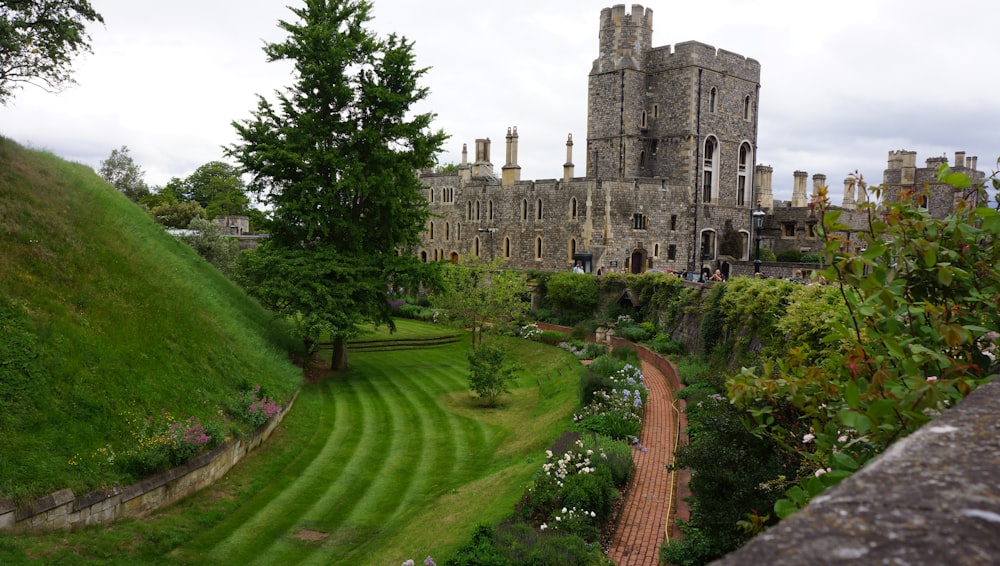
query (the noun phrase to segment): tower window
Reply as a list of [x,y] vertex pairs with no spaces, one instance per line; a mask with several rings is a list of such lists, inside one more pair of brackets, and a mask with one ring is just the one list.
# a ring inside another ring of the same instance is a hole
[[670,230],[672,231],[676,231],[677,229],[677,218],[678,218],[676,214],[670,216]]
[[674,261],[676,258],[676,253],[677,249],[675,244],[668,245],[667,256],[668,261]]
[[718,90],[713,86],[710,91],[709,98],[709,113],[716,113],[717,100]]
[[646,230],[646,216],[641,213],[634,213],[633,216],[633,229],[640,230]]
[[743,119],[749,121],[751,118],[751,96],[746,96],[744,100],[744,104]]

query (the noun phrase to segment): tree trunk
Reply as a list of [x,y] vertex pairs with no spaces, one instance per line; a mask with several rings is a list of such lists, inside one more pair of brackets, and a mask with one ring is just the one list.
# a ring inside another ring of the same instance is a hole
[[347,343],[344,337],[335,337],[333,340],[332,355],[331,370],[340,371],[348,369]]

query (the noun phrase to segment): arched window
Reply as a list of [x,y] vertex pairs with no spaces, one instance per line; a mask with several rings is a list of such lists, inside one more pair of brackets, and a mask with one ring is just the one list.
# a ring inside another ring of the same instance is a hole
[[475,203],[475,220],[480,220],[480,202],[478,199]]
[[654,244],[653,252],[653,256],[654,258],[658,258],[660,254],[660,247],[659,243],[655,243],[657,244]]
[[467,210],[466,219],[471,221],[473,218],[473,212],[472,203],[471,201],[467,201]]
[[745,97],[744,102],[743,119],[747,121],[751,120],[751,98],[749,95]]
[[577,243],[575,238],[571,238],[569,243],[569,247],[568,249],[569,253],[569,257],[568,259],[572,260],[574,255],[576,254],[577,248]]
[[477,257],[481,256],[480,255],[480,240],[478,236],[474,239],[473,254]]
[[712,260],[716,258],[716,232],[713,230],[704,230],[701,234],[701,244],[700,257],[702,261]]
[[461,223],[456,223],[456,239],[460,241],[462,238],[462,227]]
[[641,150],[640,154],[639,163],[639,167],[645,167],[646,163],[646,152]]
[[528,216],[528,204],[526,199],[523,199],[521,205],[521,214],[522,220],[527,220]]
[[504,259],[510,259],[511,255],[511,242],[509,237],[505,237],[504,244]]
[[737,179],[737,206],[745,206],[747,203],[747,198],[749,187],[749,163],[752,162],[751,149],[750,144],[745,142],[740,146],[739,153]]
[[450,239],[450,223],[446,222],[445,227],[445,232],[444,237],[445,241],[449,241]]
[[709,136],[705,141],[704,148],[703,173],[703,201],[706,203],[717,202],[718,198],[718,143],[714,137]]
[[540,237],[536,237],[535,244],[535,260],[538,261],[542,260],[543,256],[543,244],[542,237],[538,236]]
[[430,222],[429,225],[429,239],[433,241],[435,234],[435,226],[434,222]]
[[489,199],[488,204],[488,216],[489,220],[493,220],[494,218],[494,210],[493,201]]
[[543,218],[543,204],[541,199],[537,199],[536,206],[537,220],[542,220]]
[[420,258],[422,262],[426,263],[428,260],[428,255],[426,251],[421,251],[420,254]]
[[428,202],[433,204],[434,200],[434,189],[429,189],[428,192]]
[[718,92],[716,88],[712,87],[710,91],[709,98],[709,113],[716,113],[717,100]]
[[648,128],[647,118],[647,114],[644,110],[641,115],[640,127],[644,129]]
[[578,212],[577,201],[575,197],[570,199],[570,219],[575,221],[578,217]]

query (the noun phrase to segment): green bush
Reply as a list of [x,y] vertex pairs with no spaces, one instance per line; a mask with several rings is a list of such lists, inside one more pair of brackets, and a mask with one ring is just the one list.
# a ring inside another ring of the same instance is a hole
[[587,321],[581,322],[574,325],[570,334],[570,337],[576,340],[586,340],[596,329],[596,324],[592,319]]
[[616,359],[623,362],[637,367],[641,365],[641,360],[637,350],[636,350],[634,346],[628,345],[618,347],[611,351],[611,355]]
[[669,335],[663,334],[658,334],[650,344],[650,348],[655,352],[661,355],[668,356],[682,356],[687,352],[684,344],[674,341]]
[[648,329],[641,325],[625,325],[616,327],[616,336],[634,342],[641,342],[651,339],[655,334],[655,329],[652,333]]
[[597,453],[603,452],[606,456],[596,460],[597,467],[608,467],[613,483],[619,488],[625,488],[630,480],[635,470],[635,464],[632,457],[632,448],[629,443],[606,436],[597,434],[583,436],[584,447]]
[[586,318],[590,317],[598,303],[598,288],[596,278],[587,274],[580,274],[569,272],[562,272],[551,276],[548,281],[546,298],[557,308],[564,317],[582,314]]
[[787,262],[796,263],[801,261],[802,253],[801,251],[795,249],[787,250],[776,255],[776,260],[780,262]]
[[553,330],[544,330],[538,335],[537,340],[548,345],[557,345],[567,340],[566,334]]
[[595,358],[589,367],[590,372],[603,377],[609,377],[613,375],[624,367],[627,363],[614,356],[613,352]]
[[803,253],[800,259],[800,262],[805,263],[820,263],[820,255],[815,252],[807,252]]

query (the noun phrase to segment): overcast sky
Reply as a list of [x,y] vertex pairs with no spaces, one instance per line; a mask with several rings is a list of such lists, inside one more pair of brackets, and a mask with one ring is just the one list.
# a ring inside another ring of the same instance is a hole
[[[825,174],[837,205],[845,175],[858,169],[869,182],[880,182],[889,150],[916,150],[921,166],[927,157],[953,156],[959,150],[978,157],[980,170],[993,172],[1000,148],[1000,76],[993,67],[1000,52],[1000,4],[994,0],[972,0],[952,4],[922,0],[715,0],[709,3],[674,0],[654,0],[643,4],[653,10],[653,46],[695,40],[754,58],[762,64],[757,162],[772,166],[775,198],[790,198],[794,170]],[[26,86],[0,113],[0,135],[96,168],[115,149],[125,144],[153,187],[187,176],[203,163],[223,158],[221,148],[237,141],[231,121],[250,118],[259,94],[273,99],[273,91],[291,84],[290,65],[265,62],[262,44],[284,40],[276,21],[292,17],[286,6],[300,4],[294,0],[90,0],[106,22],[90,28],[93,52],[75,61],[77,86],[56,95]],[[432,92],[421,110],[438,114],[435,126],[450,134],[440,163],[458,162],[465,142],[473,159],[475,138],[492,138],[492,160],[498,169],[504,162],[504,137],[508,126],[518,126],[522,180],[561,178],[567,133],[574,134],[576,174],[585,173],[587,76],[598,54],[599,11],[615,2],[596,0],[509,0],[486,2],[447,0],[374,0],[372,29],[383,35],[393,31],[414,41],[418,66],[431,67],[423,82]]]

